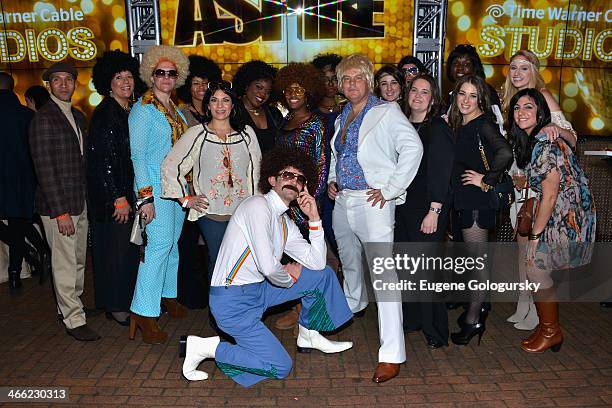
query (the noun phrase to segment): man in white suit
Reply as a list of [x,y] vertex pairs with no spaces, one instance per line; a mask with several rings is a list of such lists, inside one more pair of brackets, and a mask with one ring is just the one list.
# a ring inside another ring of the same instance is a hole
[[[334,137],[331,142],[332,156],[330,165],[328,194],[336,203],[333,214],[333,226],[343,267],[345,296],[353,313],[359,313],[367,307],[368,299],[362,267],[362,244],[367,242],[390,243],[387,252],[390,257],[394,235],[395,206],[404,202],[406,189],[416,175],[423,152],[422,144],[416,131],[407,119],[396,102],[385,103],[372,94],[374,87],[373,63],[366,57],[356,53],[343,59],[336,69],[341,91],[349,100],[336,120]],[[401,293],[383,294],[375,291],[378,310],[379,332],[380,337],[379,362],[372,379],[376,383],[384,382],[398,375],[400,364],[406,361],[405,345],[402,324]],[[385,272],[384,280],[397,281],[397,274],[395,270]]]

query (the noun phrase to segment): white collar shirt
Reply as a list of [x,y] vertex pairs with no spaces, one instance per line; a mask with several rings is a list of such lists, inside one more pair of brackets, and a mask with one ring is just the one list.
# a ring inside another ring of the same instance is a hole
[[219,251],[212,278],[211,286],[242,285],[260,282],[267,278],[275,286],[290,287],[294,281],[279,262],[284,252],[303,266],[313,270],[322,270],[326,264],[326,247],[321,221],[309,222],[309,243],[302,236],[299,229],[286,213],[288,208],[275,191],[271,191],[264,195],[255,195],[244,200],[238,207],[229,222]]

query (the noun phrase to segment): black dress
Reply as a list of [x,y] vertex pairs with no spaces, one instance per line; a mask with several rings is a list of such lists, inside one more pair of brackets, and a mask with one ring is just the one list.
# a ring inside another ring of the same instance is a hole
[[[426,123],[413,123],[421,139],[424,150],[422,159],[417,174],[407,190],[406,202],[396,207],[395,230],[395,242],[443,242],[449,218],[449,210],[451,199],[451,175],[453,167],[454,145],[452,131],[442,118],[434,118]],[[411,331],[422,329],[427,339],[439,344],[448,344],[449,333],[447,311],[444,302],[433,302],[426,296],[419,296],[419,301],[403,303],[404,329]],[[436,232],[432,234],[425,234],[420,231],[422,221],[429,211],[431,202],[437,202],[442,203],[442,212],[438,217],[438,223]],[[428,255],[441,255],[443,249],[438,244],[427,248]]]
[[[495,211],[490,202],[489,193],[483,191],[480,187],[473,185],[462,185],[461,176],[466,170],[473,170],[484,175],[483,182],[494,187],[498,182],[504,170],[511,165],[513,158],[512,150],[509,144],[501,134],[497,125],[492,121],[488,115],[484,114],[457,129],[455,136],[455,156],[452,179],[453,195],[453,205],[458,214],[460,228],[470,228],[476,220],[479,227],[485,229],[495,229]],[[479,150],[478,137],[480,137],[490,169],[486,170]]]
[[274,107],[264,104],[262,108],[266,116],[267,124],[267,129],[262,129],[258,128],[243,103],[238,103],[236,110],[237,121],[252,127],[256,133],[262,155],[263,155],[274,147],[277,139],[280,135],[280,131],[284,123],[283,117],[280,111]]
[[135,198],[133,191],[134,176],[130,153],[128,122],[128,113],[111,97],[106,97],[96,108],[92,115],[87,143],[88,214],[91,222],[93,254],[95,297],[96,307],[108,311],[129,311],[134,289],[139,260],[138,248],[129,242],[132,223],[132,214],[126,224],[118,224],[112,217],[115,199],[125,197],[133,208]]

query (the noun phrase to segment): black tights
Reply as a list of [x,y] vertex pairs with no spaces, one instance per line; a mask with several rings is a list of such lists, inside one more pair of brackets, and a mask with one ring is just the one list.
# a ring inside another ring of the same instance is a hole
[[[486,292],[482,291],[472,291],[470,301],[466,316],[466,323],[471,324],[478,323],[482,306],[485,300]],[[463,240],[467,243],[484,243],[488,242],[489,230],[481,228],[477,225],[476,220],[471,227],[462,229]],[[478,277],[481,282],[488,272],[485,267],[480,273]],[[478,254],[473,254],[476,256],[481,256]]]

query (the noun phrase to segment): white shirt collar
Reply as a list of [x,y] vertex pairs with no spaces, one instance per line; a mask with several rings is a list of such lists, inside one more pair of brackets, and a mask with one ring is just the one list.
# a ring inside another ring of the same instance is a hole
[[279,216],[285,213],[289,209],[280,197],[275,191],[271,189],[265,196],[265,197],[270,204],[274,212]]

